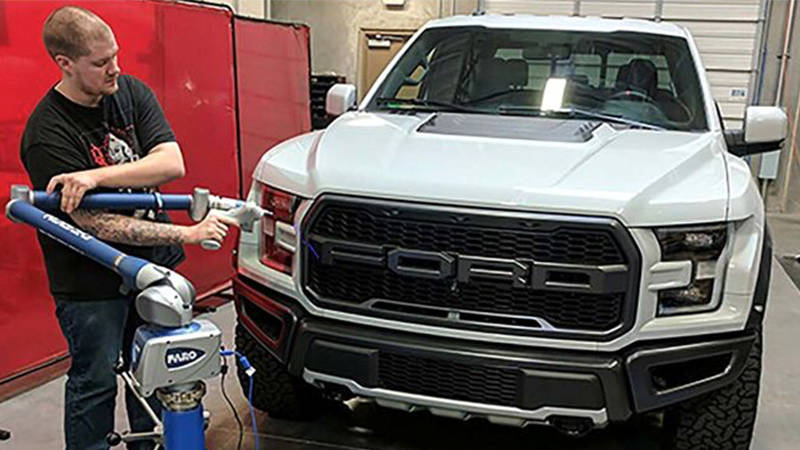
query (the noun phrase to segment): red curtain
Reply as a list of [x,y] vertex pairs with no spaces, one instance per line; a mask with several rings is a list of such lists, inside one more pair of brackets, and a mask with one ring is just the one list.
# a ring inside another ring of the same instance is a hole
[[[156,1],[47,1],[25,2],[0,0],[0,87],[5,94],[0,106],[0,206],[6,204],[11,184],[29,184],[19,158],[20,138],[28,116],[47,90],[57,82],[60,74],[41,43],[41,31],[45,18],[55,8],[68,4],[86,7],[101,16],[113,28],[120,48],[119,61],[122,71],[142,79],[154,90],[177,136],[184,155],[188,176],[164,187],[164,192],[188,192],[196,186],[207,187],[217,195],[236,196],[249,190],[250,173],[262,152],[277,142],[310,129],[309,102],[308,27],[235,19],[227,8]],[[66,346],[56,321],[40,251],[32,228],[14,223],[2,216],[0,220],[0,331],[0,383],[66,354]],[[227,286],[233,274],[231,259],[234,239],[229,239],[218,252],[205,251],[196,246],[187,247],[187,260],[177,269],[195,284],[199,298]],[[185,213],[174,213],[172,218],[179,223],[191,223]],[[237,78],[241,116],[237,117]],[[242,127],[240,152],[238,145],[238,127]],[[243,187],[240,169],[247,175]],[[240,168],[239,154],[246,163]],[[234,26],[237,34],[234,48]]]

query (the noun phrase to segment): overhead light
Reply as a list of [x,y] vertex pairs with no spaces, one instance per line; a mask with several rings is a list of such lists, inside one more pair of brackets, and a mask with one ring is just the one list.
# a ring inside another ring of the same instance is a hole
[[368,47],[371,48],[381,48],[386,49],[391,48],[391,42],[390,40],[372,39],[368,39]]
[[545,111],[550,110],[557,110],[562,108],[563,98],[567,80],[562,78],[550,78],[546,83],[541,106],[541,110]]
[[383,0],[384,5],[393,7],[404,6],[405,2],[405,0]]

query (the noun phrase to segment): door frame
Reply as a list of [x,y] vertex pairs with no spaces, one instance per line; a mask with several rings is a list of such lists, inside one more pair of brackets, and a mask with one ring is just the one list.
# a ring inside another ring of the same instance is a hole
[[366,63],[367,59],[368,45],[367,35],[379,34],[384,34],[389,36],[396,35],[405,37],[406,42],[416,33],[417,29],[407,28],[360,28],[358,34],[358,42],[357,46],[358,50],[356,83],[359,103],[364,98],[370,86],[367,86],[365,78],[367,73],[366,71],[367,67]]

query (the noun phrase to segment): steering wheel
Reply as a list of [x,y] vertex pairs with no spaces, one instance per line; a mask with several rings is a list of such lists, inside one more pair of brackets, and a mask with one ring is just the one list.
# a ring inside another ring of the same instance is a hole
[[693,121],[694,115],[691,110],[680,98],[674,97],[671,101],[678,105],[684,115],[686,119],[683,123],[689,123]]
[[658,104],[655,100],[646,94],[638,91],[632,90],[624,90],[619,92],[612,95],[608,100],[615,100],[629,98],[636,98],[642,101],[645,101],[654,104]]

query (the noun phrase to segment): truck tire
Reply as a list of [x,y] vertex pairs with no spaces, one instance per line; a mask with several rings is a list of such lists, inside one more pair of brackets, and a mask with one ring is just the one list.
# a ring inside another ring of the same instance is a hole
[[[238,323],[235,335],[235,345],[238,352],[246,356],[251,364],[257,370],[253,376],[253,406],[266,413],[272,418],[303,421],[313,419],[324,413],[329,402],[323,398],[321,391],[297,377],[289,374],[285,366],[259,343],[242,325]],[[237,374],[245,399],[248,395],[249,379],[241,368]]]
[[740,376],[730,385],[705,395],[676,405],[665,412],[664,421],[665,444],[664,449],[675,450],[749,450],[757,413],[761,367],[762,345],[762,333],[759,327],[755,340],[744,369]]

